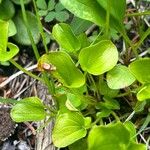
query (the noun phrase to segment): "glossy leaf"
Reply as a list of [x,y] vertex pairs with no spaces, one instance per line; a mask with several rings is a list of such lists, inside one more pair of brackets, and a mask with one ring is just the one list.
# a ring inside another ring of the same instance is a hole
[[112,70],[110,70],[107,74],[107,80],[108,86],[112,89],[119,89],[124,88],[129,86],[135,81],[135,77],[134,77],[126,66],[120,65],[115,66]]
[[91,21],[99,25],[104,25],[105,21],[105,12],[100,10],[102,9],[99,6],[98,2],[95,0],[61,0],[61,2],[64,6],[65,7],[74,14],[78,17],[83,19]]
[[148,84],[143,87],[141,89],[137,94],[137,98],[139,101],[143,101],[149,99],[150,99],[150,84]]
[[11,37],[9,36],[14,36],[17,32],[16,27],[13,21],[11,20],[9,20],[9,27],[8,36]]
[[44,106],[41,101],[41,100],[36,97],[28,97],[30,98],[26,98],[20,101],[14,106],[13,107],[11,111],[11,118],[16,122],[35,121],[39,121],[45,119],[46,115],[46,110],[45,112]]
[[107,40],[103,40],[96,44],[82,49],[79,55],[79,61],[83,70],[88,72],[94,75],[99,75],[104,73],[110,70],[117,64],[118,58],[118,53],[117,49],[113,43],[111,41]]
[[134,142],[131,142],[128,147],[127,150],[146,150],[146,146],[143,144],[138,144]]
[[69,113],[59,114],[58,116],[56,120],[56,121],[52,135],[53,142],[56,147],[65,147],[69,145],[86,136],[87,131],[86,131],[84,123],[84,119],[82,115],[76,112],[67,112]]
[[144,83],[150,83],[150,68],[149,70],[150,66],[150,58],[143,58],[145,59],[140,59],[133,62],[129,65],[129,68],[131,72],[139,82]]
[[130,139],[131,141],[136,142],[136,135],[135,137],[136,133],[136,128],[134,124],[130,121],[128,121],[124,123],[125,127],[129,130],[130,134]]
[[50,52],[49,54],[45,55],[42,56],[39,62],[39,67],[43,65],[42,64],[46,63],[51,64],[54,66],[55,70],[50,72],[56,77],[56,78],[60,80],[64,85],[65,86],[72,88],[77,88],[83,86],[85,82],[85,78],[79,69],[77,68],[76,67],[73,61],[69,55],[67,53],[63,52]]
[[0,19],[4,20],[8,20],[12,18],[13,17],[15,13],[15,9],[13,3],[9,0],[3,0],[1,4],[0,5]]
[[128,146],[130,138],[130,134],[128,130],[126,129],[122,123],[114,123],[116,124],[111,124],[103,126],[94,126],[91,130],[88,137],[88,150],[124,150]]
[[9,23],[4,21],[0,21],[0,36],[1,34],[0,39],[0,61],[7,61],[12,58],[19,52],[19,48],[15,45],[11,43],[8,42],[8,37]]
[[7,61],[14,57],[19,51],[19,49],[15,44],[11,43],[8,42],[7,45],[7,50],[5,51],[4,52],[1,48],[0,51],[0,61]]
[[[61,2],[64,6],[65,7],[74,14],[78,17],[83,19],[91,21],[100,26],[105,26],[106,20],[107,5],[107,1],[101,0],[68,0],[61,0]],[[124,0],[118,2],[117,0],[112,1],[114,2],[110,1],[109,0],[110,6],[110,23],[111,27],[118,29],[119,31],[123,31],[123,20],[125,13],[126,1]]]
[[56,24],[53,28],[53,29],[52,33],[54,37],[59,44],[62,48],[69,52],[73,52],[79,50],[81,45],[80,44],[80,43],[73,33],[69,25],[62,23],[58,24]]
[[[22,14],[19,10],[19,13],[17,15],[13,20],[16,26],[17,30],[17,34],[13,37],[15,41],[21,44],[26,45],[31,45],[31,43],[30,39],[28,35],[27,29],[24,22],[22,15]],[[35,42],[36,43],[38,43],[40,39],[40,34],[38,26],[37,18],[36,17],[32,12],[28,11],[26,11],[27,18],[30,30],[32,35]]]

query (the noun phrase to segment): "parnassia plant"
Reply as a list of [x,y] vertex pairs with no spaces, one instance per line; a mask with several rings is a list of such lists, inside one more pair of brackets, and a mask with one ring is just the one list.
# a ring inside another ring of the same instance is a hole
[[[149,103],[150,95],[150,58],[140,58],[132,62],[127,66],[119,61],[120,56],[117,48],[110,38],[109,32],[112,28],[118,31],[135,52],[125,32],[125,29],[123,23],[125,12],[126,1],[110,0],[61,0],[61,2],[69,11],[73,12],[76,16],[94,23],[103,28],[106,34],[105,35],[99,35],[93,42],[89,43],[87,36],[83,33],[76,35],[68,24],[60,23],[55,25],[52,30],[52,35],[59,45],[59,50],[46,53],[38,59],[38,68],[43,74],[47,72],[51,78],[44,83],[50,82],[51,86],[51,94],[56,103],[54,107],[47,106],[42,103],[38,97],[29,97],[17,102],[13,107],[11,111],[11,116],[13,120],[17,122],[32,121],[39,121],[47,118],[55,118],[55,124],[52,135],[53,142],[56,147],[62,148],[68,146],[69,150],[146,150],[146,145],[138,143],[136,130],[136,126],[130,121],[121,118],[116,114],[121,108],[118,98],[134,94],[133,109],[138,112],[141,107],[138,109],[134,107],[137,101],[142,102]],[[7,61],[17,54],[18,48],[11,43],[7,43],[8,35],[0,30],[3,36],[0,40],[0,61]],[[1,20],[0,25],[4,32],[8,30],[8,23]],[[18,26],[22,24],[21,15],[19,14],[14,18],[14,22],[18,22]],[[26,16],[33,17],[31,13],[27,12]],[[10,47],[10,52],[7,52],[7,47]],[[113,120],[110,124],[108,117]]]

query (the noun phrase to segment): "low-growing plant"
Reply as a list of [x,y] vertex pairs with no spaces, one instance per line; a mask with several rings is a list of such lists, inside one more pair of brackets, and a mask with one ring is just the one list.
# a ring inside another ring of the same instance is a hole
[[[56,51],[52,51],[48,52],[44,42],[46,53],[40,57],[38,51],[34,46],[33,33],[29,37],[33,46],[36,57],[38,61],[38,69],[42,72],[43,76],[41,78],[27,71],[17,64],[12,58],[18,51],[17,47],[7,42],[8,38],[7,30],[8,32],[8,22],[0,21],[1,24],[0,28],[5,28],[5,30],[0,30],[2,37],[0,40],[0,61],[6,61],[8,60],[21,70],[33,77],[41,81],[47,85],[50,93],[55,103],[55,106],[45,106],[38,97],[29,97],[17,102],[13,107],[11,111],[11,117],[16,122],[35,121],[39,121],[46,118],[55,118],[55,123],[52,135],[53,142],[55,146],[60,148],[68,146],[69,150],[146,150],[146,145],[138,143],[136,130],[136,126],[130,120],[123,116],[123,112],[119,111],[123,108],[123,103],[119,101],[124,101],[123,97],[127,97],[132,103],[131,108],[136,113],[143,111],[144,106],[149,106],[150,92],[150,58],[139,58],[138,51],[138,47],[143,42],[150,30],[148,29],[141,38],[141,39],[135,46],[131,41],[127,35],[126,32],[123,21],[124,21],[126,6],[126,1],[108,0],[61,0],[62,5],[78,17],[92,22],[98,25],[101,30],[102,30],[91,43],[85,33],[77,35],[73,32],[71,27],[65,23],[56,24],[53,28],[52,33],[53,37],[59,45],[59,49]],[[126,50],[132,49],[135,60],[126,65],[124,62],[119,61],[120,57],[120,51],[111,40],[111,35],[110,31],[112,29],[120,33],[126,43]],[[25,19],[29,13],[25,13],[24,8],[23,0],[20,0],[23,14],[23,18],[26,24],[27,30],[31,32],[29,27],[30,23]],[[143,126],[146,127],[150,120],[150,113],[147,111],[147,118]],[[37,8],[35,7],[38,26],[42,29],[37,12]],[[44,38],[43,31],[39,30],[42,34],[43,42]],[[4,102],[8,101],[11,102],[14,100],[5,99]],[[9,47],[11,51],[7,52],[7,47]],[[47,8],[46,4],[43,9]],[[34,6],[35,6],[35,1],[33,0]]]

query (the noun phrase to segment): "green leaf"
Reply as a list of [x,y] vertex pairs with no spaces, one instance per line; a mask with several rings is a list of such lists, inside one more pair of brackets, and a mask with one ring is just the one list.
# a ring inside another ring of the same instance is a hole
[[149,70],[150,66],[150,58],[142,58],[144,59],[140,59],[133,62],[129,65],[129,68],[131,72],[139,82],[144,83],[150,83],[150,68]]
[[48,12],[47,10],[39,10],[38,12],[39,16],[46,16]]
[[16,122],[35,121],[39,121],[45,119],[46,115],[46,110],[45,112],[44,106],[39,98],[35,97],[29,97],[27,98],[26,98],[18,102],[12,109],[10,114],[12,119]]
[[70,25],[73,32],[77,35],[78,35],[84,32],[91,26],[92,26],[93,23],[90,22],[86,20],[79,18],[75,16],[74,16],[73,20],[72,20]]
[[79,40],[81,44],[81,48],[84,48],[90,46],[90,43],[85,33],[81,33],[77,38],[78,38],[78,42]]
[[8,43],[8,33],[9,23],[4,21],[0,21],[0,36],[1,34],[0,39],[0,61],[7,61],[14,57],[19,51],[19,48],[15,45],[11,43]]
[[9,27],[8,36],[11,37],[9,36],[14,36],[17,32],[16,27],[13,21],[11,20],[9,20]]
[[60,114],[57,116],[56,121],[52,135],[53,142],[56,147],[65,147],[71,144],[84,137],[85,137],[87,132],[85,128],[84,119],[82,115],[76,112],[69,112],[68,110],[68,113]]
[[[23,14],[19,11],[17,15],[17,17],[16,15],[14,19],[13,19],[17,29],[17,34],[14,36],[13,37],[15,41],[21,44],[26,45],[31,45],[31,42],[29,37],[28,34],[24,21],[22,15]],[[36,17],[32,12],[28,11],[26,11],[27,18],[29,27],[30,30],[34,40],[36,44],[39,42],[40,38],[40,34],[38,26],[37,18]]]
[[[74,14],[78,17],[83,19],[91,21],[100,26],[104,26],[105,28],[106,21],[107,3],[107,1],[101,0],[68,0],[61,0],[61,2],[64,6],[65,7]],[[111,4],[110,7],[110,23],[111,27],[115,28],[120,31],[124,31],[123,20],[125,13],[126,1],[124,0],[118,2],[117,0],[116,0],[108,2]]]
[[122,123],[118,122],[118,123],[106,125],[100,126],[94,126],[91,130],[88,137],[88,150],[125,150],[127,145],[129,144],[130,137],[130,133],[129,132],[124,126]]
[[49,0],[48,5],[48,10],[50,11],[54,9],[55,8],[55,4],[56,4],[55,0]]
[[56,24],[53,28],[53,29],[52,33],[54,37],[61,47],[65,49],[65,50],[69,52],[73,52],[79,50],[81,45],[80,44],[80,43],[77,38],[76,38],[69,25],[68,25],[64,23],[58,23],[60,24]]
[[[14,3],[20,5],[20,0],[12,0]],[[26,4],[27,4],[31,2],[31,0],[23,0],[23,3]]]
[[45,0],[37,0],[36,2],[37,6],[39,9],[43,9],[46,10],[47,9],[47,5]]
[[138,144],[134,142],[131,142],[128,147],[127,150],[146,150],[146,146],[143,144]]
[[[118,21],[118,22],[122,22],[122,24],[124,19],[126,7],[126,0],[122,0],[118,1],[119,0],[115,0],[111,1],[113,0],[108,0],[110,2],[108,2],[110,6],[110,13],[111,17],[112,17]],[[102,8],[104,8],[104,10],[107,10],[107,0],[98,0],[97,1]]]
[[108,97],[112,97],[112,98],[117,96],[119,92],[119,90],[115,90],[108,87],[107,83],[104,81],[103,81],[99,83],[98,87],[101,95],[107,96]]
[[141,89],[137,94],[137,98],[139,101],[143,101],[149,99],[150,99],[150,84],[146,84],[148,85],[143,85],[145,86],[141,88]]
[[45,18],[44,18],[46,22],[50,22],[54,20],[56,15],[56,12],[52,11],[48,13]]
[[105,102],[99,102],[96,107],[98,108],[98,107],[102,109],[108,109],[112,110],[113,109],[118,109],[116,110],[120,109],[120,106],[117,100],[107,97],[105,97],[103,98]]
[[69,146],[69,150],[87,150],[88,146],[87,145],[87,139],[83,138],[84,139],[79,140],[76,142],[70,145]]
[[77,69],[73,61],[69,55],[67,53],[63,52],[50,52],[50,53],[46,55],[46,54],[42,56],[39,62],[39,66],[43,66],[41,65],[45,63],[52,64],[55,68],[56,66],[56,70],[52,71],[52,74],[64,84],[64,86],[66,86],[72,88],[77,88],[83,86],[85,82],[85,78],[81,72],[81,71]]
[[117,64],[118,58],[118,53],[117,49],[113,43],[111,41],[107,40],[103,40],[96,44],[82,49],[79,55],[79,61],[83,70],[88,72],[94,75],[99,75],[104,73],[110,70]]
[[15,9],[13,3],[9,0],[3,0],[1,4],[0,5],[0,19],[4,20],[8,20],[12,18],[13,17],[15,13]]
[[62,4],[61,2],[58,2],[55,7],[55,11],[58,12],[64,10],[65,8]]
[[126,66],[120,65],[115,66],[112,70],[110,70],[107,74],[107,80],[108,86],[112,89],[119,89],[124,88],[129,86],[135,81],[135,77],[134,77]]
[[128,121],[124,123],[125,127],[129,130],[130,134],[130,140],[134,142],[136,142],[136,135],[135,137],[136,133],[136,130],[135,125],[130,121]]
[[58,20],[60,22],[64,22],[69,19],[69,15],[67,11],[59,11],[61,12],[57,12],[56,15],[56,20]]
[[15,44],[11,43],[8,42],[7,45],[7,50],[5,51],[1,49],[0,50],[0,61],[7,61],[14,57],[19,51],[19,49]]

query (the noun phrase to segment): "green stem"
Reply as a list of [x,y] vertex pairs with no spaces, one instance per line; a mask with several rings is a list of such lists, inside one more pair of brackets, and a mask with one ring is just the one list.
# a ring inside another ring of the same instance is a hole
[[28,75],[34,78],[35,79],[39,80],[40,81],[44,82],[45,81],[41,78],[35,75],[29,71],[28,71],[24,68],[21,66],[16,62],[12,59],[10,60],[9,60],[14,66]]
[[[31,42],[34,53],[37,60],[38,61],[40,57],[37,47],[34,41],[33,37],[31,33],[30,28],[28,24],[27,18],[24,5],[23,0],[20,0],[21,4],[21,6],[23,17],[25,24],[25,25],[27,29],[28,34]],[[50,81],[48,77],[47,73],[43,72],[45,73],[41,73],[43,74],[43,78],[46,85],[47,85],[48,89],[51,94],[54,94],[55,93],[54,89],[55,91],[55,87],[52,80]],[[48,51],[47,48],[46,51]],[[44,39],[44,36],[43,37]]]
[[38,22],[38,26],[40,30],[41,35],[42,37],[43,43],[46,53],[48,53],[48,48],[47,47],[45,35],[43,31],[43,27],[41,21],[40,22],[40,17],[38,13],[37,8],[35,1],[36,0],[33,0],[34,10],[35,8],[36,15]]
[[38,50],[35,43],[31,32],[30,29],[27,18],[25,9],[24,5],[23,0],[20,0],[22,13],[26,28],[27,28],[27,30],[30,40],[32,44],[32,46],[36,59],[38,60],[40,57]]
[[118,123],[118,121],[120,121],[119,117],[117,115],[113,110],[111,113]]
[[130,14],[126,14],[126,18],[127,17],[140,16],[146,15],[150,15],[150,11],[145,11],[143,12],[134,13]]
[[133,51],[135,55],[136,59],[139,59],[139,56],[137,50],[134,46],[129,38],[126,34],[127,33],[122,33],[124,32],[121,33],[124,39],[131,47],[131,48]]
[[137,44],[134,49],[137,51],[137,50],[143,42],[147,37],[149,34],[150,36],[150,28],[148,28],[141,38],[139,42]]

